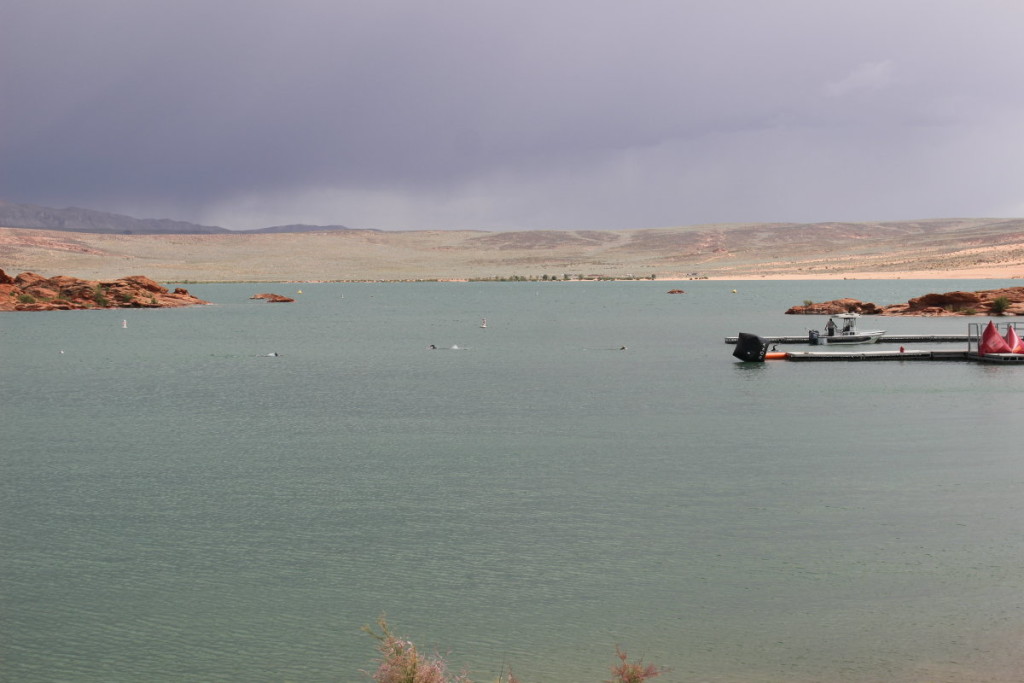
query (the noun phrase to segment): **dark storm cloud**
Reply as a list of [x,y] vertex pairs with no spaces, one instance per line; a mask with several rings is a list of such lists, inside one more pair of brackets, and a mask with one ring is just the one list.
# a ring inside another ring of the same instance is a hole
[[0,199],[54,206],[74,205],[243,227],[302,221],[386,228],[623,228],[719,221],[873,219],[1021,213],[1015,181],[1022,169],[1022,51],[1016,45],[1024,16],[1016,3],[927,1],[832,3],[815,0],[502,3],[479,0],[376,2],[221,0],[163,2],[142,0],[13,0],[0,10]]

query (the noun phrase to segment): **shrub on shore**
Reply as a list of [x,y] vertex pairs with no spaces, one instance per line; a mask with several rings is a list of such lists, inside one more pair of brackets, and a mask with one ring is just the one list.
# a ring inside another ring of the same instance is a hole
[[999,296],[992,300],[990,304],[990,309],[993,314],[1001,316],[1008,310],[1012,303],[1007,296]]
[[[368,625],[362,629],[378,641],[377,649],[380,656],[377,662],[377,669],[372,673],[364,672],[376,683],[473,683],[466,673],[454,674],[449,671],[446,660],[440,655],[423,655],[413,642],[393,634],[384,616],[377,619],[378,632]],[[614,678],[604,683],[642,683],[669,670],[645,663],[641,659],[630,661],[626,652],[616,646],[615,650],[619,663],[610,667]],[[508,674],[501,673],[495,683],[521,683],[509,670]]]
[[375,632],[369,625],[362,629],[378,641],[377,649],[380,654],[377,669],[370,676],[375,683],[473,683],[465,674],[453,675],[449,673],[446,660],[439,655],[428,656],[421,654],[415,644],[392,633],[383,615],[377,622],[380,633]]

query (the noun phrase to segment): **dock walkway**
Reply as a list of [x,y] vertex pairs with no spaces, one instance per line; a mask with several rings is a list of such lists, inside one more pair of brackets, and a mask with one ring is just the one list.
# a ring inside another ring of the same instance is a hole
[[[912,343],[924,343],[967,342],[969,336],[965,334],[961,335],[887,335],[880,337],[877,343],[897,343],[901,344]],[[773,344],[809,344],[809,335],[799,336],[771,336],[759,335],[766,341]],[[725,337],[725,344],[737,344],[738,336]]]
[[967,361],[968,357],[968,351],[943,351],[923,350],[885,351],[871,350],[873,351],[849,352],[790,352],[786,354],[785,360],[794,361],[873,361],[896,360],[900,361],[927,360]]
[[799,362],[828,361],[970,361],[987,363],[1024,365],[1024,354],[1002,353],[980,355],[976,351],[960,350],[923,350],[881,351],[873,350],[858,352],[822,351],[806,352],[788,352],[771,354],[766,360],[783,360]]

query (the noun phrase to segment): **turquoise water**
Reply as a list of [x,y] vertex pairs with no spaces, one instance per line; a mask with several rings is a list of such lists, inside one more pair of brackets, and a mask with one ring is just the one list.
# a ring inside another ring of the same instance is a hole
[[[1024,369],[963,363],[737,364],[723,338],[739,331],[797,335],[823,321],[782,315],[792,304],[848,296],[886,305],[932,291],[988,289],[1015,283],[947,281],[719,282],[676,283],[466,283],[189,286],[190,291],[216,305],[176,310],[32,313],[0,315],[0,427],[0,679],[14,681],[361,681],[373,666],[373,641],[359,630],[385,612],[394,629],[485,682],[510,665],[524,683],[604,681],[616,646],[672,669],[663,681],[1020,681],[1024,624],[1024,470],[1017,427],[1024,408]],[[966,319],[883,318],[872,321],[894,333],[966,333]],[[297,297],[294,305],[253,302],[247,297],[266,290]],[[664,294],[681,283],[686,295]]]

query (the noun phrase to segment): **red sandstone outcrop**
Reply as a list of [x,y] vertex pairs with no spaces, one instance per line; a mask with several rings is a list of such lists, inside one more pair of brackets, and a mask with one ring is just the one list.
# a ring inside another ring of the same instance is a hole
[[[910,299],[907,303],[882,306],[848,298],[793,307],[786,311],[787,314],[833,315],[839,313],[852,312],[867,315],[953,316],[974,315],[1024,315],[1024,286],[971,292],[956,291],[939,294],[933,293]],[[1002,303],[1008,304],[1000,310]]]
[[263,299],[271,303],[295,302],[295,299],[272,293],[262,293],[251,296],[250,299]]
[[109,281],[92,281],[61,275],[49,278],[30,272],[22,273],[15,277],[10,276],[0,269],[0,311],[23,311],[76,310],[110,308],[153,308],[178,307],[209,303],[191,295],[184,288],[177,288],[172,292],[145,276],[136,275]]
[[795,306],[786,311],[787,314],[798,314],[831,315],[842,313],[856,313],[868,315],[882,314],[882,309],[870,302],[863,302],[850,298],[844,298],[825,302],[815,303],[808,303],[802,306]]

